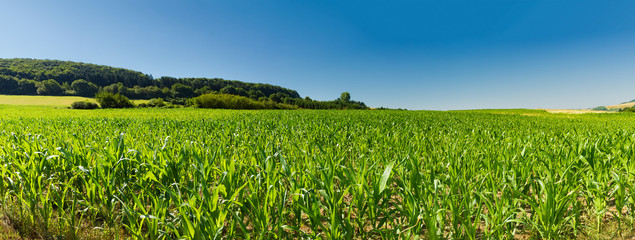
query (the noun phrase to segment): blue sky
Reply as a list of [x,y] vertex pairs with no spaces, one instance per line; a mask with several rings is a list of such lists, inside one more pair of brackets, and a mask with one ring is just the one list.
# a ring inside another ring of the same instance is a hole
[[342,91],[349,91],[353,99],[363,101],[369,106],[420,109],[531,108],[582,108],[615,104],[635,98],[635,1],[497,0],[471,1],[373,1],[222,0],[216,1],[122,1],[35,1],[4,1],[0,10],[0,58],[21,57],[78,61],[133,69],[158,77],[221,77],[227,79],[275,84],[297,90],[300,95],[322,100],[336,99]]

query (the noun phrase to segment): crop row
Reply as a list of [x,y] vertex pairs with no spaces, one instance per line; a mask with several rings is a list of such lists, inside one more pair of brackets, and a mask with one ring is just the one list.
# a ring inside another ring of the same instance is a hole
[[631,196],[635,185],[635,125],[631,116],[621,114],[576,116],[513,113],[463,112],[349,111],[224,111],[177,109],[95,111],[88,115],[75,116],[73,111],[60,110],[53,116],[39,115],[36,110],[26,110],[22,115],[8,114],[12,109],[0,109],[0,202],[3,215],[25,236],[72,239],[85,237],[87,229],[111,229],[110,236],[119,239],[268,239],[281,238],[336,239],[398,238],[411,239],[507,239],[532,237],[546,239],[589,237],[591,233],[622,236],[632,228],[635,215],[635,197]]

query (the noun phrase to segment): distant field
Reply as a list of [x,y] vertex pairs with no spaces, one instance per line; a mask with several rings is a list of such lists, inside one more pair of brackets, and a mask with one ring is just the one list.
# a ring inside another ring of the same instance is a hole
[[583,109],[543,109],[546,111],[550,113],[558,113],[575,114],[594,113],[615,113],[613,112],[606,111],[602,111]]
[[[73,102],[80,101],[85,101],[96,102],[94,98],[90,98],[73,96],[42,96],[20,95],[0,95],[0,105],[20,105],[43,106],[66,107],[70,106]],[[149,100],[133,100],[134,104],[144,103]]]
[[629,102],[627,103],[618,104],[616,105],[606,106],[607,109],[618,109],[630,107],[635,106],[635,102]]
[[485,113],[508,114],[516,114],[526,116],[539,116],[550,115],[553,113],[576,114],[593,113],[614,113],[616,112],[605,111],[601,111],[585,109],[482,109],[480,110],[467,110],[455,111],[458,112],[476,112]]

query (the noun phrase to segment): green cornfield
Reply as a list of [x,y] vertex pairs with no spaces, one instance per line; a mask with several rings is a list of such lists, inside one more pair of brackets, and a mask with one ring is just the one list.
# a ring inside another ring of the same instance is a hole
[[81,110],[0,106],[0,238],[49,239],[577,239],[624,239],[632,237],[635,214],[635,114],[552,114],[535,110],[429,111],[245,111],[190,109],[153,109]]

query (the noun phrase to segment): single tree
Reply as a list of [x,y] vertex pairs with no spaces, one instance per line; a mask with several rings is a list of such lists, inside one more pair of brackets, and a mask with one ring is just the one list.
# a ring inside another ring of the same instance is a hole
[[88,97],[93,96],[98,92],[99,88],[98,86],[94,84],[83,79],[79,79],[74,81],[71,85],[71,89],[75,91],[77,95],[82,96]]
[[50,80],[45,80],[38,84],[37,94],[40,95],[62,95],[64,92],[64,90],[60,84],[56,81],[52,79],[48,79]]
[[340,97],[340,101],[341,100],[345,102],[349,102],[351,101],[351,97],[349,92],[343,92]]

